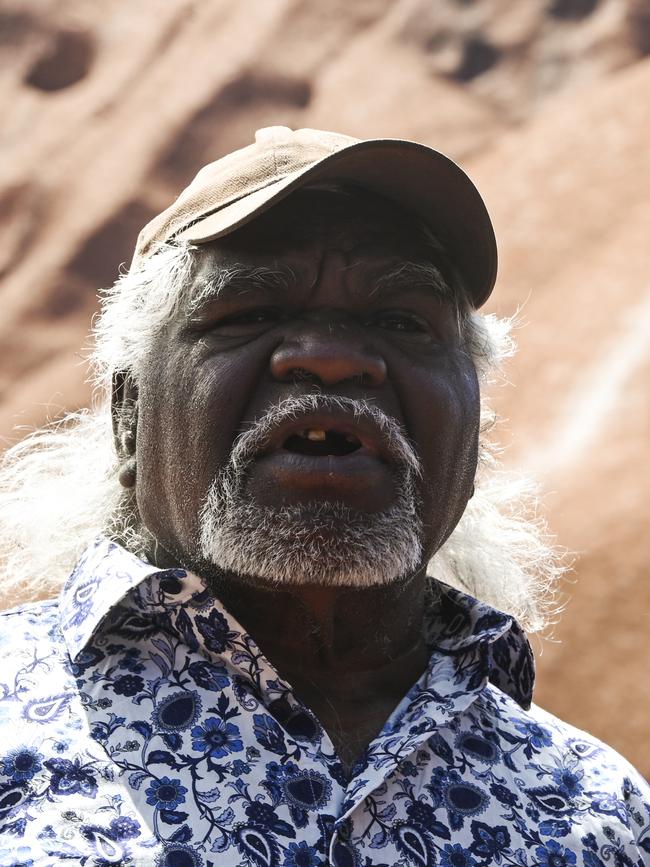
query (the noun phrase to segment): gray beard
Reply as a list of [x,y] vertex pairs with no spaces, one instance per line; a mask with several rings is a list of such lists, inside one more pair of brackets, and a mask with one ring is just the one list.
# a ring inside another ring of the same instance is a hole
[[[236,441],[227,464],[210,487],[199,517],[201,558],[219,569],[277,585],[306,585],[368,587],[389,584],[416,571],[422,563],[422,522],[419,512],[414,479],[421,473],[418,458],[396,422],[373,405],[363,401],[313,394],[285,400],[270,409]],[[360,417],[371,417],[383,432],[395,467],[395,501],[387,510],[369,513],[355,510],[340,502],[311,502],[304,505],[273,508],[259,504],[245,492],[248,471],[265,444],[269,432],[282,422],[308,412],[334,408],[344,409]]]

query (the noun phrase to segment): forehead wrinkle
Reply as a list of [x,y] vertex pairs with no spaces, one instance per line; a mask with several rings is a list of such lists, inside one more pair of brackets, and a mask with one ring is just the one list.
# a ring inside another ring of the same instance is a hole
[[[357,297],[366,292],[365,287],[360,292],[358,276],[355,272],[358,267],[368,263],[361,260],[350,262],[348,258],[348,251],[337,246],[326,245],[318,252],[313,276],[307,285],[307,290],[310,296],[318,296],[324,280],[328,282],[332,274],[332,267],[335,268],[336,279],[340,282],[346,296],[351,297]],[[365,284],[365,273],[361,271],[361,281]]]
[[351,259],[347,256],[348,251],[336,248],[327,247],[320,253],[315,275],[308,288],[310,293],[317,292],[322,281],[326,264],[334,259],[338,259],[337,272],[342,279],[347,294],[372,299],[404,292],[419,292],[435,298],[447,300],[457,306],[459,301],[450,285],[439,268],[428,259],[397,257],[389,257],[389,262],[378,263],[363,255]]

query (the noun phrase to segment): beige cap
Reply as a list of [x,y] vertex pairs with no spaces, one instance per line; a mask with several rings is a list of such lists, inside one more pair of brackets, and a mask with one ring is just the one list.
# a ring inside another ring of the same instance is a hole
[[482,198],[468,176],[448,157],[422,144],[398,139],[360,140],[336,133],[307,129],[294,130],[278,126],[258,130],[253,144],[225,156],[203,167],[174,203],[145,226],[138,237],[133,264],[153,253],[161,243],[178,240],[199,244],[220,238],[249,222],[301,186],[325,180],[352,183],[382,195],[421,217],[444,246],[451,260],[458,270],[476,307],[484,303],[492,291],[496,277],[497,251],[493,228]]

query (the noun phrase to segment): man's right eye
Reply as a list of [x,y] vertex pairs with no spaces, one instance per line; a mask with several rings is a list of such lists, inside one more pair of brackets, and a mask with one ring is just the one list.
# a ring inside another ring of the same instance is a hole
[[275,322],[279,320],[281,316],[281,311],[276,308],[256,308],[231,314],[217,321],[214,326],[216,328],[227,328],[229,327],[263,325]]

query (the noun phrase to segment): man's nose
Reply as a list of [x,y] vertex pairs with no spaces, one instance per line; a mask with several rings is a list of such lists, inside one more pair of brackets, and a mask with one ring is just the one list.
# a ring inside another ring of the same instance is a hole
[[284,341],[273,353],[270,364],[272,374],[278,381],[288,381],[306,373],[319,380],[323,385],[331,386],[347,381],[356,381],[368,386],[379,386],[385,382],[387,373],[385,360],[374,348],[368,345],[354,327],[348,329],[345,325],[321,323],[307,328],[294,335],[287,336]]

